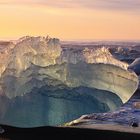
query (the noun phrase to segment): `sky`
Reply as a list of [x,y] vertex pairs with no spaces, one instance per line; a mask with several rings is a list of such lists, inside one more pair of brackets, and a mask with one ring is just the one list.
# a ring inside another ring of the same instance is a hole
[[16,39],[26,35],[37,36],[44,36],[49,35],[52,37],[56,37],[62,40],[140,40],[140,0],[0,0],[0,39]]

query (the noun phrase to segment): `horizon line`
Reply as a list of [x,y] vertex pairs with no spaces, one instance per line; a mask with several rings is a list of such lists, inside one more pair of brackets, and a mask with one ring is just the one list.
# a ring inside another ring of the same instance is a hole
[[[61,42],[103,42],[101,41],[107,42],[105,41],[110,42],[140,42],[140,39],[83,39],[85,38],[81,39],[69,39],[53,36],[55,37],[51,36],[50,37],[52,38],[56,38],[60,39]],[[41,37],[45,36],[44,37],[48,35],[22,35],[24,36],[16,37],[0,37],[0,41],[14,41],[18,40],[23,37],[27,36],[36,37],[43,36]]]

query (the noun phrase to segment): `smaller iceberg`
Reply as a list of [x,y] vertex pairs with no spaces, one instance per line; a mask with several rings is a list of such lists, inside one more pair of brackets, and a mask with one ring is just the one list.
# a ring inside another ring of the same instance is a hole
[[136,58],[129,66],[128,69],[130,69],[134,71],[137,75],[140,75],[140,58]]

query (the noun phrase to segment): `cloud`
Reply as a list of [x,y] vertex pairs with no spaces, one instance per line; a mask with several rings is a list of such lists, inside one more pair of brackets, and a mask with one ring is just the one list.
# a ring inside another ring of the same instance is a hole
[[0,4],[36,4],[45,5],[53,7],[62,8],[66,8],[81,7],[95,9],[108,9],[109,11],[109,9],[113,10],[111,9],[118,10],[139,10],[140,8],[140,0],[0,0]]
[[140,1],[138,0],[94,0],[94,4],[92,5],[91,3],[91,6],[95,7],[94,6],[98,8],[104,8],[118,10],[116,9],[121,10],[135,10],[140,9]]
[[[94,8],[92,9],[99,8],[105,9],[124,10],[133,10],[140,9],[140,0],[34,0],[34,2],[34,3],[45,4],[49,6],[66,7],[79,7]],[[33,1],[33,0],[29,0],[32,1]]]

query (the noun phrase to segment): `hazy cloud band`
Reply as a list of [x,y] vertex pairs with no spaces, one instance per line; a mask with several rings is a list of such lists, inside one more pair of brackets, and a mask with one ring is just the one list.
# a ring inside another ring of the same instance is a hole
[[140,0],[0,0],[0,4],[15,4],[13,3],[18,4],[37,4],[50,6],[60,8],[66,8],[81,7],[97,9],[98,8],[105,9],[109,9],[113,10],[111,9],[122,10],[136,10],[140,9]]

